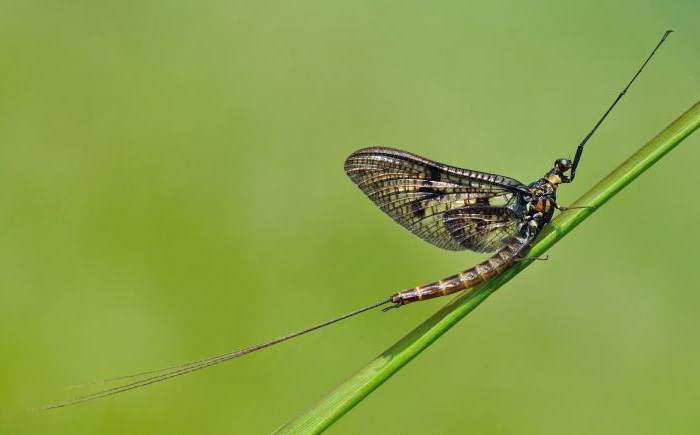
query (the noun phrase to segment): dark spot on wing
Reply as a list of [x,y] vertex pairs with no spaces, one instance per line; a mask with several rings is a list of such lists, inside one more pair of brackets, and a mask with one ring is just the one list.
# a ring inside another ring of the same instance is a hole
[[411,212],[412,216],[419,219],[425,216],[426,212],[426,208],[423,205],[422,201],[416,201],[410,203]]

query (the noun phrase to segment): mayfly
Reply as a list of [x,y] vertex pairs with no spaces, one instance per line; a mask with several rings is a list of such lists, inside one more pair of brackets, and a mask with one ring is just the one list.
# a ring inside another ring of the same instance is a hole
[[537,236],[553,217],[555,210],[567,210],[557,202],[556,194],[558,186],[574,181],[585,145],[630,87],[672,31],[665,33],[625,87],[577,147],[573,160],[562,158],[555,160],[552,168],[541,178],[527,185],[505,176],[447,166],[407,152],[390,148],[376,147],[362,149],[349,156],[344,167],[351,180],[385,213],[402,226],[432,245],[451,251],[468,250],[485,253],[496,252],[490,258],[462,272],[428,284],[398,292],[374,304],[299,331],[251,347],[188,363],[111,379],[102,382],[122,381],[123,385],[73,399],[42,406],[43,410],[68,406],[112,395],[176,377],[224,362],[274,345],[311,332],[372,309],[384,306],[384,311],[411,303],[451,294],[470,289],[497,276],[516,262],[524,259]]

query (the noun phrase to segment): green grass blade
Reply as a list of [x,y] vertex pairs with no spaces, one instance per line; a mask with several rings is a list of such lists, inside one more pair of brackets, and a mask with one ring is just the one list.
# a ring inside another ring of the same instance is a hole
[[[475,308],[489,296],[528,266],[533,261],[521,261],[493,280],[475,288],[471,293],[460,295],[340,385],[314,405],[279,429],[278,433],[317,433],[327,428],[356,405]],[[687,137],[700,126],[700,102],[698,102],[611,173],[592,188],[573,204],[591,206],[597,209]],[[528,257],[540,256],[595,211],[592,209],[577,209],[562,213],[548,225],[529,252]]]

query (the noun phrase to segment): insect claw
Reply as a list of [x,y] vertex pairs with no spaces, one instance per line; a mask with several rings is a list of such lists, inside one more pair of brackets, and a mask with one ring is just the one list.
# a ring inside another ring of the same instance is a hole
[[382,312],[386,312],[392,309],[400,308],[403,305],[401,301],[397,301],[399,302],[396,302],[392,305],[384,308],[383,307]]

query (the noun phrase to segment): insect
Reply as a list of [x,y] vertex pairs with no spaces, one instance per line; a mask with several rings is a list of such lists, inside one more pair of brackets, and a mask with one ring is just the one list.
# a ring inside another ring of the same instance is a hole
[[341,316],[296,332],[240,350],[193,362],[100,381],[105,382],[120,381],[122,385],[70,400],[46,405],[36,409],[41,410],[63,407],[101,398],[141,387],[206,368],[274,345],[322,328],[378,307],[385,306],[384,311],[411,303],[451,294],[470,289],[497,276],[516,262],[528,258],[527,253],[537,236],[551,220],[556,210],[564,211],[568,209],[557,202],[557,190],[560,185],[573,182],[585,145],[630,87],[672,31],[668,30],[663,36],[629,82],[578,146],[573,160],[559,157],[544,176],[527,185],[505,176],[447,166],[407,152],[390,148],[378,147],[361,149],[349,156],[345,163],[345,170],[353,182],[384,212],[401,225],[422,239],[438,247],[452,251],[467,250],[486,253],[495,252],[490,258],[460,273],[428,284],[397,292],[384,300]]

